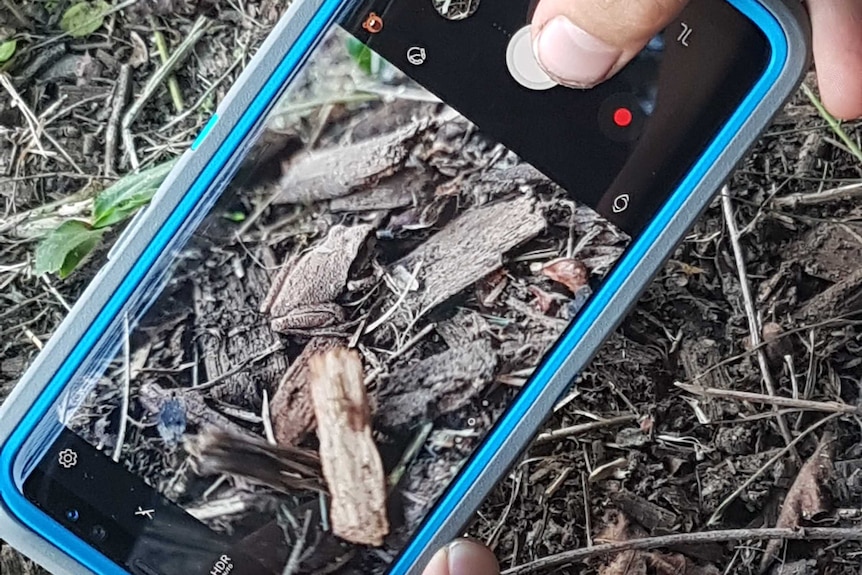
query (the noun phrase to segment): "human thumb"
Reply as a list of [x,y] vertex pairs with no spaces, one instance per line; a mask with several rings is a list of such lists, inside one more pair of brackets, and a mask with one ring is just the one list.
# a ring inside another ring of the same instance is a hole
[[532,21],[533,48],[537,59],[544,70],[556,81],[567,86],[584,88],[591,87],[611,77],[635,56],[654,36],[668,25],[682,10],[688,0],[538,0]]
[[497,560],[491,551],[486,547],[473,541],[465,539],[459,539],[444,548],[440,549],[433,557],[424,571],[422,575],[499,575],[500,571]]

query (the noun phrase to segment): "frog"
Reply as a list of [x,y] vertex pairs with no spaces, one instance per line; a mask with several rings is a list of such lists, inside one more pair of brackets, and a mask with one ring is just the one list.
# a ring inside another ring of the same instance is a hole
[[274,279],[259,311],[270,316],[271,329],[279,333],[311,332],[344,324],[344,310],[336,301],[346,287],[350,268],[373,226],[367,224],[349,225],[337,224],[329,229],[324,240],[303,253],[290,256]]

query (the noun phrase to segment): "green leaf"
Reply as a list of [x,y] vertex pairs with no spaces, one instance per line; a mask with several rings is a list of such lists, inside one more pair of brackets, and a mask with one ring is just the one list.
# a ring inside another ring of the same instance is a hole
[[93,228],[101,229],[127,219],[136,211],[150,201],[158,188],[176,163],[178,159],[174,159],[137,173],[128,174],[100,193],[94,200],[93,213]]
[[15,52],[17,47],[17,41],[13,39],[12,40],[8,40],[0,44],[0,63],[4,63],[11,59]]
[[94,229],[86,222],[79,220],[68,220],[49,233],[40,243],[36,249],[34,271],[38,275],[49,273],[58,273],[61,278],[66,278],[98,244],[104,231]]
[[381,66],[380,57],[365,44],[353,37],[347,38],[347,49],[348,53],[362,71],[367,74],[373,76],[379,73]]
[[240,223],[244,221],[247,217],[245,213],[241,211],[229,211],[222,216],[229,221],[236,223]]
[[61,29],[73,37],[78,38],[88,36],[100,28],[104,22],[105,16],[110,9],[110,5],[104,0],[84,0],[73,5],[64,13],[60,22]]

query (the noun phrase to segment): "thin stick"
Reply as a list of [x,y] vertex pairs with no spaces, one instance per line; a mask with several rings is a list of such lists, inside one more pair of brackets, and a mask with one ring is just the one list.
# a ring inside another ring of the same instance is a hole
[[6,73],[0,73],[0,86],[2,86],[10,97],[15,107],[17,107],[23,116],[28,125],[34,143],[42,154],[48,154],[42,147],[40,138],[41,130],[38,119],[17,91]]
[[413,438],[396,466],[387,478],[387,481],[390,493],[399,483],[407,469],[425,444],[433,428],[433,423],[426,421],[419,429]]
[[46,274],[43,274],[41,277],[42,281],[46,284],[48,290],[59,302],[63,306],[67,312],[71,312],[71,307],[66,301],[64,297],[60,293],[52,284]]
[[[744,302],[745,310],[749,328],[751,345],[757,348],[757,359],[765,386],[770,396],[776,396],[776,389],[769,367],[765,351],[760,345],[762,341],[760,324],[756,312],[746,269],[746,264],[740,242],[740,236],[732,206],[729,188],[726,184],[721,191],[721,201],[725,220],[728,230]],[[776,413],[775,417],[782,436],[788,446],[792,441],[792,436],[788,425],[783,415]],[[791,453],[797,461],[801,463],[801,459],[794,448]],[[778,411],[774,405],[773,410]]]
[[562,552],[505,570],[501,575],[524,575],[543,572],[587,559],[595,556],[631,550],[647,550],[665,547],[709,543],[719,543],[733,541],[761,541],[771,539],[798,540],[827,540],[862,541],[862,528],[821,528],[792,528],[734,529],[675,534],[608,543]]
[[113,462],[118,462],[124,445],[128,422],[128,416],[131,378],[130,328],[129,323],[128,314],[124,314],[124,341],[123,345],[124,363],[123,389],[120,415],[119,428],[116,442],[112,456]]
[[214,91],[232,74],[236,67],[242,63],[243,55],[237,57],[227,70],[203,92],[199,98],[188,108],[157,130],[161,133],[170,132],[173,127],[187,118],[198,109],[209,99]]
[[804,193],[796,193],[785,196],[773,198],[773,202],[778,206],[784,206],[795,207],[799,205],[815,205],[838,201],[854,200],[862,197],[862,183],[854,183],[823,191]]
[[312,513],[309,509],[305,514],[303,525],[302,533],[298,539],[291,553],[283,571],[283,575],[293,575],[298,569],[300,564],[303,551],[305,550],[306,542],[311,522]]
[[564,438],[582,435],[588,432],[599,429],[618,426],[637,421],[637,415],[624,415],[606,419],[562,428],[547,432],[542,433],[534,440],[533,445],[540,445],[556,441]]
[[674,384],[681,389],[690,393],[701,396],[755,403],[808,411],[856,415],[862,415],[862,407],[831,401],[818,401],[790,398],[733,390],[703,387],[696,385],[678,382]]
[[202,383],[194,385],[187,390],[191,391],[202,391],[210,388],[245,369],[249,366],[260,361],[281,350],[283,346],[281,342],[276,342],[258,355],[247,359],[225,372],[214,378]]
[[142,109],[158,88],[177,66],[182,62],[206,31],[209,23],[205,17],[201,16],[195,22],[184,40],[166,62],[152,75],[140,94],[123,117],[121,125],[124,144],[129,155],[131,165],[135,170],[140,166],[134,147],[134,143],[130,128]]
[[105,137],[105,156],[104,171],[106,175],[115,173],[115,154],[117,147],[117,137],[119,130],[123,110],[128,100],[129,91],[131,83],[130,66],[127,64],[122,64],[115,85],[115,89],[111,104],[112,108],[110,117],[106,128]]
[[768,470],[781,458],[794,448],[798,442],[814,431],[828,422],[838,417],[840,414],[835,413],[829,415],[812,425],[802,432],[788,445],[780,450],[771,458],[756,472],[750,476],[747,480],[719,505],[707,522],[707,526],[716,524],[720,519],[723,513],[731,503],[753,483],[758,478]]
[[262,408],[262,412],[261,416],[264,428],[266,438],[269,444],[273,446],[277,446],[277,442],[275,438],[271,417],[270,401],[268,396],[268,392],[265,388],[263,391]]
[[410,278],[410,283],[404,287],[396,302],[378,319],[365,329],[363,336],[371,333],[386,322],[397,310],[406,298],[411,292],[410,285],[415,282],[421,267],[423,261],[419,260],[416,264]]

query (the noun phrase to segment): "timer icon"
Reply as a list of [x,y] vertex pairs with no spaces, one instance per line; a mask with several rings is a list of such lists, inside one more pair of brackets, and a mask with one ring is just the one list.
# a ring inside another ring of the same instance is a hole
[[78,459],[77,453],[71,449],[67,448],[59,452],[58,459],[59,465],[66,469],[74,468],[77,465]]

